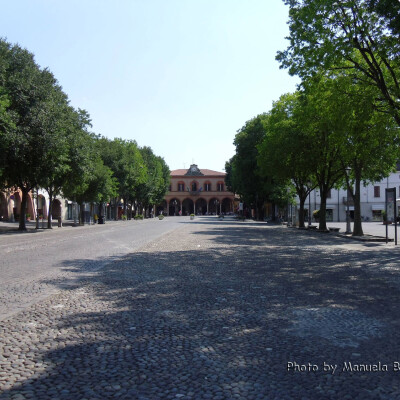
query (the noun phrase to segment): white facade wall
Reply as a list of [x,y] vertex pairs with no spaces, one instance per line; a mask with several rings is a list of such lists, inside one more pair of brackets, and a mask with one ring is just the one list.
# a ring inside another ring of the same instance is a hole
[[[365,187],[361,186],[361,215],[365,221],[381,220],[380,211],[385,210],[385,188],[396,188],[396,197],[400,199],[400,171],[391,174],[386,178],[379,182],[372,183]],[[331,216],[330,220],[334,222],[346,222],[346,206],[347,190],[343,189],[336,190],[332,188],[331,193],[331,197],[327,199],[327,217]],[[321,199],[318,188],[310,193],[311,213],[315,210],[320,208]],[[375,187],[379,186],[379,196],[375,197]],[[305,210],[308,210],[309,206],[309,198],[307,198],[305,205]],[[349,206],[350,213],[354,210],[354,206]],[[299,202],[297,197],[296,202],[298,211]]]

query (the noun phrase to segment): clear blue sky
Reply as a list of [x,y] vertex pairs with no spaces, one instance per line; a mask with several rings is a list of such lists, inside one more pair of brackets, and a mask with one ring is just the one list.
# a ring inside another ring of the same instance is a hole
[[114,1],[96,0],[17,0],[3,5],[0,17],[0,36],[33,52],[39,65],[50,69],[68,95],[73,107],[86,109],[90,113],[94,131],[110,138],[135,139],[140,146],[150,146],[156,154],[163,157],[171,169],[186,168],[193,162],[201,168],[223,171],[225,163],[234,153],[233,139],[236,133],[247,121],[258,114],[268,111],[281,94],[294,91],[299,80],[289,76],[286,70],[279,70],[279,65],[275,58],[276,52],[287,48],[288,10],[281,0],[118,0]]

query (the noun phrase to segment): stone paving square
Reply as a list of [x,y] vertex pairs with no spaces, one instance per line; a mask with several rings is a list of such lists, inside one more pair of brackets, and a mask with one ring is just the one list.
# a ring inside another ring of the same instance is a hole
[[253,222],[219,221],[214,218],[197,218],[127,256],[111,260],[103,269],[87,277],[84,283],[70,287],[63,285],[58,293],[0,322],[0,399],[261,399],[400,399],[400,290],[399,249],[390,244],[353,242],[339,237]]

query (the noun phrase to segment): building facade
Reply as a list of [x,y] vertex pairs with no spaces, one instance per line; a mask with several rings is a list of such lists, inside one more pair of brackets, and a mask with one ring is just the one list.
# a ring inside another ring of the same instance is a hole
[[[397,199],[400,199],[400,169],[398,165],[397,171],[391,174],[386,178],[379,182],[375,182],[361,188],[361,215],[363,221],[382,221],[385,208],[385,188],[396,188]],[[347,198],[347,189],[341,189],[338,190],[332,189],[329,194],[327,200],[327,211],[326,213],[327,221],[338,222],[346,222]],[[312,216],[313,210],[319,210],[321,201],[319,190],[317,189],[311,192],[310,197],[306,200],[305,207],[305,215],[307,221],[309,208]],[[349,196],[349,212],[352,221],[354,218],[354,204],[351,196]],[[299,204],[297,200],[297,209]],[[399,207],[399,202],[396,203]]]
[[220,215],[233,213],[235,205],[235,198],[234,194],[226,190],[225,181],[225,173],[204,169],[200,169],[194,164],[188,169],[180,169],[171,171],[171,179],[169,191],[167,193],[164,201],[157,209],[158,214],[162,212],[167,215],[188,215],[192,214],[199,215]]
[[[19,221],[21,210],[22,193],[20,189],[11,189],[0,192],[0,221],[11,221],[9,222]],[[27,220],[36,221],[36,215],[41,219],[48,219],[49,199],[47,192],[43,189],[36,189],[33,191],[29,192],[26,207],[26,216]],[[53,201],[52,212],[52,218],[55,219],[62,217],[62,219],[67,219],[70,212],[70,203],[73,202],[60,198],[58,198]]]

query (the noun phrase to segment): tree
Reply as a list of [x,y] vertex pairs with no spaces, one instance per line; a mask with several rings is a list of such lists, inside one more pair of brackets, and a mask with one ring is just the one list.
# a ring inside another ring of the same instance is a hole
[[[72,199],[82,205],[85,200],[86,202],[88,188],[94,174],[93,165],[97,161],[96,147],[95,149],[96,136],[87,130],[91,125],[90,115],[84,110],[78,109],[78,111],[70,114],[71,122],[70,120],[71,131],[68,140],[69,144],[68,161],[68,167],[65,176],[59,177],[62,184],[62,192],[65,197]],[[81,217],[79,218],[83,221]]]
[[391,30],[393,34],[399,36],[400,32],[400,4],[398,0],[368,0],[368,9],[372,12],[376,12],[380,16],[385,19],[388,26]]
[[337,94],[335,107],[341,109],[341,131],[344,141],[340,156],[343,170],[350,166],[350,171],[345,175],[347,188],[354,201],[354,221],[353,236],[363,236],[361,212],[361,187],[362,183],[378,181],[388,175],[394,168],[399,155],[398,146],[399,141],[398,130],[393,119],[390,115],[378,112],[374,106],[374,100],[378,94],[375,87],[354,83],[354,77],[343,73],[335,73],[332,77],[334,89]]
[[260,210],[266,198],[265,181],[258,173],[257,162],[258,151],[257,147],[263,139],[265,134],[265,121],[267,117],[264,113],[248,121],[237,133],[234,140],[234,144],[236,147],[236,154],[234,159],[232,169],[234,173],[233,178],[235,192],[240,195],[243,201],[249,205],[254,205],[257,219],[261,218]]
[[8,96],[4,93],[4,89],[0,87],[0,190],[5,188],[6,184],[3,170],[6,168],[6,158],[7,150],[9,147],[9,140],[11,131],[15,128],[12,117],[8,110],[10,103]]
[[170,177],[170,172],[168,167],[163,159],[155,155],[150,147],[144,147],[140,149],[145,166],[146,176],[146,180],[138,186],[137,195],[138,201],[146,208],[148,208],[155,204],[160,203],[168,190]]
[[125,211],[127,202],[135,198],[138,185],[144,182],[146,175],[145,166],[140,151],[135,141],[126,141],[116,138],[112,141],[102,137],[98,139],[96,146],[105,165],[109,167],[113,173],[118,185],[117,193],[114,198],[115,210],[115,219],[118,219],[117,206],[118,197],[123,199]]
[[41,69],[35,62],[32,54],[16,45],[14,46],[0,39],[0,87],[3,87],[9,102],[8,110],[12,116],[15,128],[6,132],[2,132],[2,142],[6,144],[2,173],[2,179],[8,187],[19,187],[22,192],[21,210],[19,224],[19,230],[26,230],[25,221],[25,214],[28,196],[29,192],[47,177],[53,165],[53,160],[57,155],[57,149],[62,146],[63,137],[58,127],[59,104],[65,102],[66,98],[53,75],[46,69]]
[[341,186],[344,178],[343,173],[343,167],[340,161],[340,157],[344,144],[344,139],[341,128],[343,123],[342,118],[344,110],[344,105],[337,101],[338,92],[335,89],[333,81],[328,79],[322,75],[318,75],[304,83],[304,100],[302,106],[302,111],[297,119],[302,131],[307,135],[307,143],[312,143],[313,153],[313,160],[315,181],[319,188],[321,200],[319,216],[319,228],[322,232],[327,230],[326,219],[326,204],[328,193],[332,188]]
[[[90,170],[91,172],[86,182],[85,190],[78,195],[77,199],[80,204],[87,203],[99,203],[101,211],[103,203],[116,196],[117,194],[118,183],[110,168],[104,165],[102,160],[98,155],[90,164]],[[84,221],[84,216],[81,214],[81,221]]]
[[150,174],[152,175],[150,182],[153,181],[153,187],[150,199],[150,204],[157,204],[161,202],[164,198],[169,188],[170,180],[170,171],[168,166],[163,158],[159,156],[153,154],[152,159],[152,163],[147,165],[147,171],[154,171]]
[[276,182],[280,182],[285,186],[290,186],[291,181],[300,200],[299,221],[299,227],[304,227],[304,205],[306,200],[310,193],[316,186],[314,173],[317,168],[315,163],[317,150],[311,136],[306,133],[304,128],[301,123],[301,116],[303,112],[303,107],[304,99],[299,91],[295,93],[283,95],[278,101],[274,103],[268,119],[266,133],[263,141],[259,146],[258,164],[262,176],[272,176]]
[[265,201],[269,201],[282,206],[288,204],[288,198],[286,186],[274,181],[271,177],[266,175],[262,176],[257,164],[257,158],[259,154],[258,147],[262,142],[266,133],[266,126],[268,118],[268,114],[261,114],[247,122],[237,133],[234,140],[236,148],[236,153],[226,164],[225,168],[227,172],[226,181],[228,189],[240,195],[243,201],[249,206],[254,207],[256,214],[256,219],[263,219],[263,206]]
[[[290,44],[287,50],[278,53],[277,60],[281,62],[281,67],[288,68],[291,75],[297,74],[304,79],[313,75],[322,69],[326,71],[337,69],[347,70],[354,73],[359,81],[376,87],[379,91],[380,96],[375,99],[375,106],[385,112],[390,112],[400,125],[400,71],[399,67],[400,47],[399,32],[397,28],[400,19],[394,17],[386,5],[392,2],[380,1],[352,0],[285,0],[285,4],[290,6],[289,12]],[[394,12],[398,13],[398,1]]]

